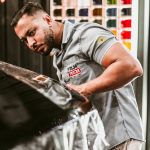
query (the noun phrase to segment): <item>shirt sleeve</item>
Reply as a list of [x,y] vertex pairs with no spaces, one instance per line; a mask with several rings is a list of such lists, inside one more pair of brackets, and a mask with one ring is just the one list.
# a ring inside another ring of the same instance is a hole
[[103,58],[111,46],[117,42],[119,42],[118,41],[114,34],[112,33],[108,30],[104,28],[100,27],[93,27],[95,26],[91,27],[82,31],[80,38],[80,42],[81,50],[86,56],[90,58],[90,60],[93,60],[98,63],[101,64]]

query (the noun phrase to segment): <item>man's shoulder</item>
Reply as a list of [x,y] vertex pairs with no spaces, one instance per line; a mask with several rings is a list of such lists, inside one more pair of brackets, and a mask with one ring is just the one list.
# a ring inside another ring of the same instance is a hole
[[74,26],[78,28],[78,29],[82,29],[85,30],[83,29],[94,28],[105,28],[103,27],[99,24],[92,22],[75,22]]
[[67,29],[68,27],[72,27],[74,30],[79,31],[84,31],[84,32],[89,30],[93,30],[93,28],[95,32],[95,30],[100,31],[98,30],[103,31],[110,32],[108,29],[97,23],[91,22],[80,22],[75,20],[71,21],[73,20],[65,20],[64,23],[66,27],[67,25]]

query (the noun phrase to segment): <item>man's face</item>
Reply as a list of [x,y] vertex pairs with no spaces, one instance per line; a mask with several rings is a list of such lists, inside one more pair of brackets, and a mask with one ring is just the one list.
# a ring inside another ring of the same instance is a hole
[[33,16],[29,16],[25,14],[25,15],[22,16],[15,28],[14,28],[17,35],[30,49],[37,53],[39,53],[45,55],[49,55],[54,46],[54,36],[53,31],[54,30],[50,29],[50,22],[49,18],[46,19],[39,14],[37,14]]

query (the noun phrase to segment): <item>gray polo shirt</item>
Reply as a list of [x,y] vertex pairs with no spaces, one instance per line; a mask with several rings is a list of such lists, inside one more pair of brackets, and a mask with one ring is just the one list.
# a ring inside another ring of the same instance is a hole
[[[111,32],[95,23],[76,23],[74,24],[65,20],[64,27],[62,43],[62,49],[54,56],[54,60],[53,62],[54,66],[57,70],[57,74],[61,82],[70,83],[78,85],[84,83],[97,77],[103,73],[104,69],[101,64],[102,60],[104,56],[112,45],[119,41],[115,37]],[[143,140],[142,128],[141,121],[132,85],[133,84],[129,83],[121,88],[114,90],[106,92],[102,92],[94,95],[91,98],[93,105],[98,111],[104,124],[106,134],[106,138],[110,145],[110,149],[115,146],[121,143],[130,138],[139,140]]]

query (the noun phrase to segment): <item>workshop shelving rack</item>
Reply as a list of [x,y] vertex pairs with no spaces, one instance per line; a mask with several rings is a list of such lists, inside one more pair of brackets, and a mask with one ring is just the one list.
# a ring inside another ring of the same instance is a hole
[[138,22],[138,4],[137,0],[51,0],[50,3],[50,14],[54,19],[58,21],[62,21],[66,19],[68,19],[71,21],[75,21],[86,22],[90,21],[99,23],[101,25],[110,29],[118,38],[129,50],[132,54],[136,56],[137,54],[137,43],[138,25],[137,20]]

